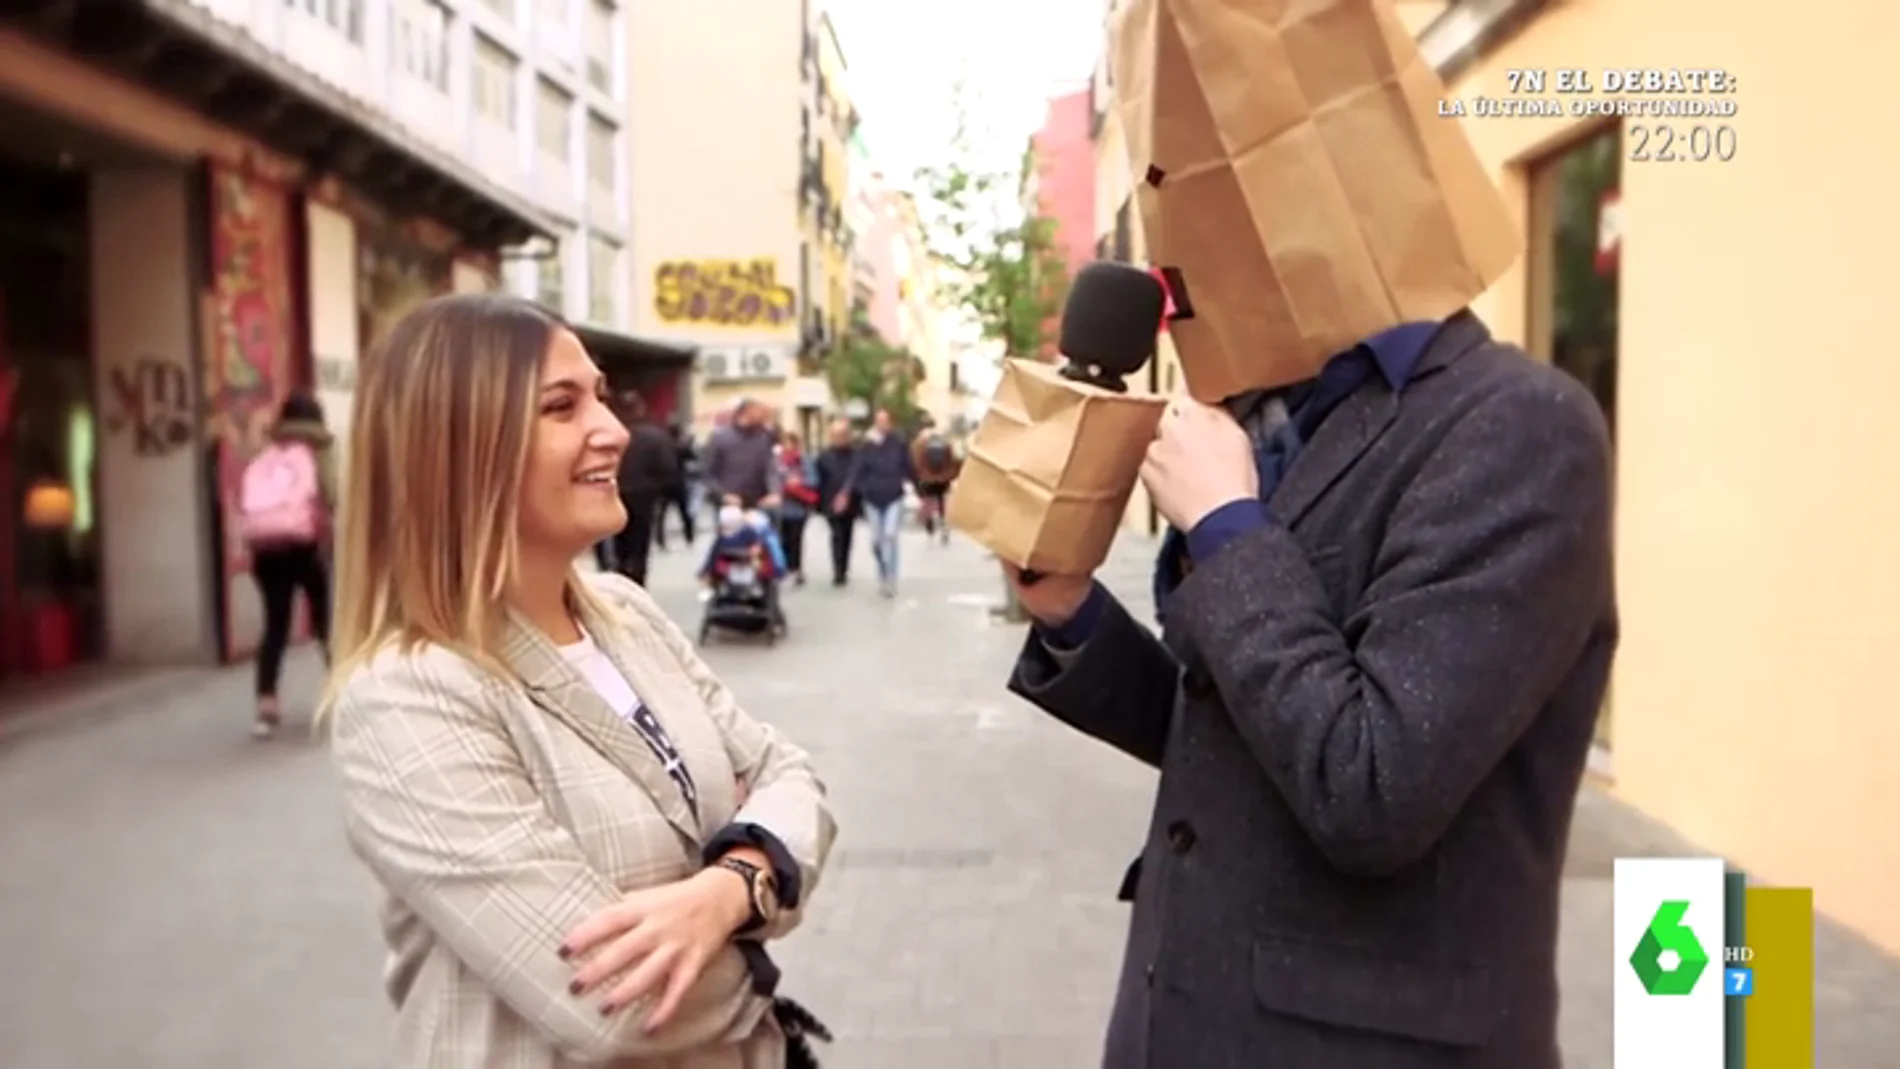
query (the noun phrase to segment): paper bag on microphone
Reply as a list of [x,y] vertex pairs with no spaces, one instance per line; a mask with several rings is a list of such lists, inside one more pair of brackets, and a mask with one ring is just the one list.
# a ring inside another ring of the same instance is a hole
[[947,522],[1004,560],[1039,572],[1088,575],[1103,562],[1122,519],[1148,445],[1153,441],[1166,400],[1151,394],[1117,393],[1066,378],[1052,365],[1026,360],[1008,360],[989,408],[968,447],[966,462],[948,500]]
[[1068,363],[1063,369],[1030,360],[1006,360],[999,386],[968,448],[965,464],[948,501],[946,521],[1006,561],[1042,573],[1091,574],[1103,562],[1123,517],[1147,449],[1154,438],[1167,401],[1155,395],[1127,393],[1124,379],[1152,358],[1165,300],[1160,283],[1146,272],[1124,264],[1098,263],[1084,267],[1072,284],[1063,310],[1060,347]]
[[1404,321],[1438,321],[1462,309],[1500,277],[1521,251],[1521,239],[1458,120],[1436,115],[1444,86],[1386,0],[1127,0],[1112,17],[1110,55],[1115,108],[1123,129],[1148,256],[1166,277],[1175,307],[1168,324],[1189,393],[1208,403],[1311,378],[1328,358]]

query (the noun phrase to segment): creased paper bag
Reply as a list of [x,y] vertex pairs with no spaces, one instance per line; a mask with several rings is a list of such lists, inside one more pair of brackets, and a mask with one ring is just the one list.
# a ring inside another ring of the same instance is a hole
[[1445,319],[1485,291],[1514,261],[1522,245],[1503,203],[1457,121],[1435,114],[1444,86],[1385,0],[1128,0],[1111,23],[1111,68],[1150,261],[1163,270],[1178,310],[1169,323],[1189,393],[1206,402],[1308,379],[1333,355],[1401,322]]
[[1090,574],[1105,560],[1167,403],[1165,398],[1149,394],[1115,393],[1062,377],[1054,366],[1034,361],[1009,360],[987,412],[967,446],[965,465],[948,498],[946,517],[949,524],[1011,564],[1053,574]]

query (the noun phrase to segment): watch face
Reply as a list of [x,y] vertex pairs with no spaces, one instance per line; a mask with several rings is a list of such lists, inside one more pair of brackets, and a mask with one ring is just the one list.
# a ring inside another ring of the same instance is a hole
[[770,923],[776,918],[780,906],[774,880],[768,875],[762,873],[754,881],[753,887],[755,909],[764,923]]

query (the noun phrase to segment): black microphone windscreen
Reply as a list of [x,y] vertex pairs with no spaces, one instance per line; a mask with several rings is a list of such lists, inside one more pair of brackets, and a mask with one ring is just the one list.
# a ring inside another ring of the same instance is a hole
[[1164,312],[1166,296],[1162,285],[1149,271],[1123,263],[1099,260],[1083,267],[1073,279],[1061,314],[1059,352],[1073,362],[1093,366],[1112,377],[1126,376],[1140,369],[1153,355]]

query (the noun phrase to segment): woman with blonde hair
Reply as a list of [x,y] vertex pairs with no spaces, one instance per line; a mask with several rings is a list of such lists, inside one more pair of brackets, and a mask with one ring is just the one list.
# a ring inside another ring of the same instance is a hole
[[675,1069],[780,1069],[813,1022],[771,994],[776,975],[762,944],[793,929],[818,878],[836,828],[805,753],[744,712],[649,596],[619,575],[579,576],[572,562],[627,520],[614,480],[629,436],[607,405],[602,377],[573,332],[532,303],[495,294],[435,298],[405,317],[359,370],[341,529],[333,679],[323,715],[341,777],[348,841],[386,891],[387,989],[398,1009],[394,1065],[443,1069],[563,1069],[584,1064]]

